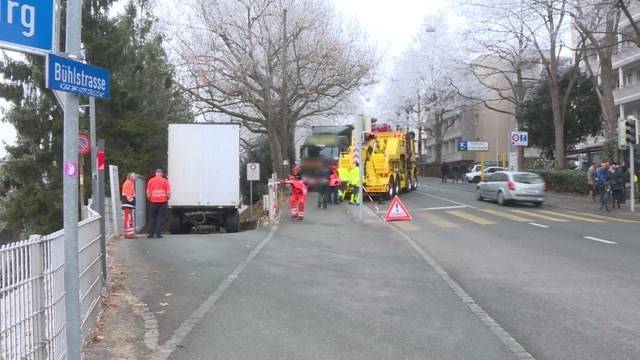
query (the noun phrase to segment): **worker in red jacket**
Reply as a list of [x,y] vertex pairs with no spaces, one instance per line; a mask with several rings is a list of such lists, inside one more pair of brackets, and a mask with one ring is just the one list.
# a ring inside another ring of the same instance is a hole
[[135,182],[136,176],[134,172],[129,172],[122,186],[121,201],[123,213],[124,231],[126,239],[135,239],[134,218],[134,212],[136,203],[135,200]]
[[291,218],[296,219],[303,220],[304,216],[304,211],[307,194],[307,186],[301,180],[297,180],[293,177],[291,177],[285,182],[291,185],[292,189],[292,194],[290,200]]
[[150,206],[149,211],[150,215],[149,220],[149,233],[148,238],[160,238],[162,237],[160,233],[164,225],[167,204],[171,196],[171,190],[169,182],[165,177],[164,179],[162,169],[156,169],[155,176],[150,179],[147,185],[147,197],[150,202]]

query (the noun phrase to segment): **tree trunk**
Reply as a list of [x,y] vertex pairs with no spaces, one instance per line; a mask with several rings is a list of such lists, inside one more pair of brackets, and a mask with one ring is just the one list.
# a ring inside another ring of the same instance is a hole
[[278,135],[278,131],[272,125],[267,128],[268,131],[269,141],[272,157],[272,163],[273,169],[277,174],[280,179],[285,178],[288,174],[285,173],[282,163],[284,159],[282,149],[283,149],[280,136]]
[[557,169],[565,169],[566,167],[565,149],[564,138],[564,119],[561,110],[559,85],[558,82],[557,75],[552,75],[549,86],[552,105],[552,109],[554,128],[555,150],[555,161]]

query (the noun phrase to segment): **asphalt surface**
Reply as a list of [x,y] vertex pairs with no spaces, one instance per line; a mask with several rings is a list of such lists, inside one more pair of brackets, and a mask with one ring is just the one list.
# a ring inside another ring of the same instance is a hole
[[[268,230],[231,234],[166,236],[162,239],[139,239],[124,244],[132,293],[147,304],[156,315],[159,326],[159,343],[161,347],[177,335],[183,338],[167,358],[174,359],[515,359],[513,352],[460,299],[405,238],[383,223],[371,212],[367,212],[365,223],[357,223],[353,214],[355,207],[342,205],[323,210],[308,206],[305,221],[299,222],[284,218],[267,244]],[[193,315],[202,303],[206,309],[203,315]]]
[[[640,220],[635,216],[614,216],[598,211],[598,206],[584,199],[550,199],[541,210],[527,205],[500,206],[494,203],[475,201],[473,185],[459,184],[442,185],[436,180],[423,178],[418,191],[401,196],[413,216],[413,221],[394,224],[415,239],[482,307],[537,359],[640,359],[640,289],[638,278],[640,271]],[[379,210],[384,212],[385,204]]]

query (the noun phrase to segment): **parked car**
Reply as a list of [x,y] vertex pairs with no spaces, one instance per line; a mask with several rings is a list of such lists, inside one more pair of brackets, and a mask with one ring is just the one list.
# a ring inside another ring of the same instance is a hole
[[[478,183],[480,182],[482,177],[481,174],[481,170],[480,172],[481,166],[479,165],[474,165],[469,172],[468,171],[465,175],[466,180],[470,183]],[[489,167],[485,167],[484,170],[485,178],[487,174],[489,174],[493,173],[497,171],[501,171],[505,170],[504,168],[495,166],[491,166]]]
[[545,181],[538,175],[534,173],[509,171],[497,171],[487,177],[476,186],[476,196],[477,200],[492,199],[497,201],[501,205],[505,205],[509,202],[529,202],[538,207],[542,206],[545,198],[545,193],[547,189]]

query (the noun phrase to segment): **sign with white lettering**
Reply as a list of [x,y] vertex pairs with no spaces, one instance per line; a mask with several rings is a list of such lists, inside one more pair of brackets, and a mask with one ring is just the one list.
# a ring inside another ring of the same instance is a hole
[[104,99],[110,98],[110,74],[108,70],[83,63],[56,55],[50,54],[47,57],[47,64],[46,87],[53,90],[57,90]]
[[55,21],[55,16],[54,7],[55,0],[0,0],[0,48],[5,48],[22,52],[43,55],[53,50],[53,45]]
[[489,143],[488,142],[478,141],[467,141],[467,150],[470,151],[488,151],[489,147]]

